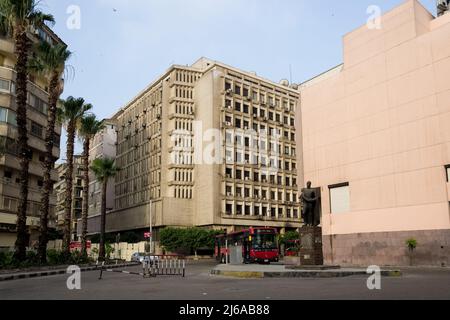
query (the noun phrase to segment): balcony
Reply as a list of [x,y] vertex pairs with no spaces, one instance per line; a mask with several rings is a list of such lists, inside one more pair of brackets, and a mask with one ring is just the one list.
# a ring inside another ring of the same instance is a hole
[[[6,154],[2,156],[0,156],[0,165],[1,165],[20,171],[20,165],[17,157],[16,157],[12,155]],[[29,172],[30,174],[35,176],[42,177],[43,175],[43,167],[41,163],[34,162],[30,162],[29,168]],[[54,181],[58,181],[58,176],[56,171],[52,169],[51,175],[51,179]]]

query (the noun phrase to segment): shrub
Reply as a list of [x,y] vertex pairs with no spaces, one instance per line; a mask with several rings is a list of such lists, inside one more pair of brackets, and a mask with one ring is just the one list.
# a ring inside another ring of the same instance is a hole
[[406,244],[408,248],[411,252],[414,251],[417,247],[418,243],[416,239],[412,238],[407,240],[406,239]]
[[0,252],[0,269],[11,267],[13,264],[13,253],[11,252]]

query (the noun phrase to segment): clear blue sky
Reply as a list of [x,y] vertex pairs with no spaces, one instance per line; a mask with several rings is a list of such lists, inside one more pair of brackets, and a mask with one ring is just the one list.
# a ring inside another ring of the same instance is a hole
[[[74,55],[70,62],[75,70],[74,78],[67,81],[63,97],[70,95],[83,97],[95,107],[94,112],[101,118],[110,116],[133,97],[172,64],[190,64],[203,56],[249,71],[254,71],[262,76],[275,81],[290,77],[289,68],[291,64],[293,82],[302,82],[342,62],[342,35],[366,23],[369,15],[365,12],[370,5],[377,5],[384,12],[400,4],[404,0],[324,0],[320,1],[302,0],[42,0],[41,9],[54,15],[56,20],[55,31],[69,46]],[[66,23],[70,15],[66,11],[70,5],[78,5],[81,11],[81,29],[69,30]],[[435,0],[421,0],[423,4],[435,15]],[[65,150],[62,150],[61,158],[65,159]]]

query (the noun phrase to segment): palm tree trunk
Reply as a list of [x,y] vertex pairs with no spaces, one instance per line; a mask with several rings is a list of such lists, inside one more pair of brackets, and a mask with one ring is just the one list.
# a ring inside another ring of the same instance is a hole
[[26,250],[29,240],[28,232],[26,223],[27,217],[29,169],[29,164],[31,156],[31,152],[28,147],[27,124],[27,78],[28,74],[27,67],[30,44],[26,31],[19,28],[15,37],[15,41],[17,60],[15,68],[16,72],[16,97],[17,113],[18,141],[20,173],[20,196],[17,215],[17,239],[15,245],[14,259],[18,261],[24,261],[26,257]]
[[71,231],[72,219],[72,212],[73,190],[73,165],[74,151],[75,129],[75,125],[73,122],[69,122],[67,130],[67,135],[68,139],[67,144],[67,168],[65,177],[66,185],[65,213],[64,222],[63,252],[68,256],[70,253]]
[[84,176],[83,197],[82,220],[82,225],[81,248],[81,252],[82,256],[87,257],[87,243],[86,239],[87,235],[88,213],[89,205],[88,200],[89,202],[89,160],[90,138],[85,136],[83,147],[83,162]]
[[100,238],[99,258],[100,262],[105,260],[105,240],[106,218],[106,200],[107,186],[108,180],[106,177],[104,183],[103,181],[102,190],[101,212]]
[[48,122],[45,139],[46,149],[44,167],[43,188],[41,200],[40,217],[40,231],[38,252],[39,258],[42,263],[46,263],[46,254],[48,239],[48,225],[50,205],[50,196],[53,190],[53,182],[51,179],[51,172],[54,167],[55,159],[53,156],[53,152],[55,137],[55,130],[57,111],[57,102],[60,94],[59,85],[59,73],[54,71],[50,83],[49,111],[48,118]]

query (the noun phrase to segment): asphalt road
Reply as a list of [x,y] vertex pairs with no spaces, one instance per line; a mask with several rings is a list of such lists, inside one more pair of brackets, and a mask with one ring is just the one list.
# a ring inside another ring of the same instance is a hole
[[[210,270],[215,265],[215,262],[190,262],[187,267],[187,278],[175,277],[161,277],[149,279],[144,279],[139,276],[115,273],[105,273],[102,281],[98,280],[99,271],[82,273],[81,280],[81,290],[68,290],[66,284],[69,275],[63,275],[4,282],[0,282],[0,300],[29,299],[50,300],[71,299],[83,299],[94,300],[98,299],[179,300],[252,300],[345,299],[450,299],[450,269],[405,269],[403,277],[383,278],[381,290],[370,291],[366,288],[367,276],[358,276],[343,278],[321,279],[296,278],[284,279],[241,279],[220,277],[208,275]],[[141,271],[136,267],[126,269],[130,271]]]

